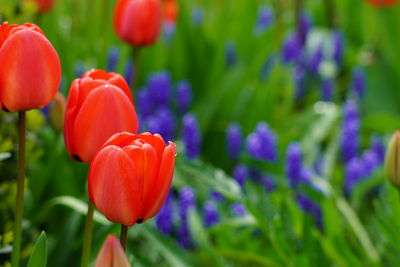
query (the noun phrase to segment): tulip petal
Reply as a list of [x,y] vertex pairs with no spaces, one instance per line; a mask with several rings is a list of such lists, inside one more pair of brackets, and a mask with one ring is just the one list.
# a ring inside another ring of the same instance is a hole
[[0,101],[4,107],[11,111],[16,111],[27,110],[35,108],[40,108],[48,104],[56,94],[61,80],[61,67],[58,55],[53,47],[42,33],[27,27],[10,34],[0,48],[0,60],[2,67],[0,74]]
[[109,235],[103,245],[97,257],[94,267],[129,267],[130,265],[128,260],[121,245],[119,240],[114,236],[113,235]]
[[96,156],[91,164],[90,169],[88,183],[89,194],[91,199],[101,213],[103,213],[107,219],[113,222],[120,223],[129,226],[134,224],[141,214],[143,207],[140,192],[139,180],[137,174],[138,172],[133,162],[125,152],[116,146],[108,146],[100,151]]
[[174,170],[175,159],[176,153],[176,148],[174,143],[170,142],[164,151],[162,159],[158,178],[152,193],[152,196],[147,198],[144,204],[145,215],[144,221],[156,215],[159,211],[163,205],[168,195],[171,186]]
[[103,143],[115,133],[124,131],[136,133],[138,125],[135,109],[125,93],[119,88],[115,86],[106,84],[101,86],[90,92],[82,106],[76,118],[74,128],[74,134],[75,146],[79,148],[79,157],[85,162],[89,162]]

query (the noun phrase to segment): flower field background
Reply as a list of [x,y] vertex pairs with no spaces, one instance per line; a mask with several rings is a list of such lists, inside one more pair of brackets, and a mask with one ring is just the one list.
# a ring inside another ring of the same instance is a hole
[[[400,128],[400,23],[400,4],[377,6],[362,0],[272,0],[225,0],[178,0],[179,11],[176,21],[165,20],[158,40],[153,46],[143,47],[135,60],[130,46],[119,40],[112,26],[115,0],[57,0],[49,12],[38,14],[34,3],[2,0],[0,4],[0,20],[20,24],[28,21],[39,25],[58,53],[62,68],[61,94],[67,96],[72,81],[93,68],[119,73],[129,82],[138,85],[132,91],[141,130],[159,134],[177,144],[177,155],[172,188],[166,202],[158,215],[144,223],[130,226],[126,253],[133,266],[398,266],[400,258],[400,198],[396,188],[388,182],[383,170],[386,147],[395,130]],[[47,247],[47,266],[79,266],[88,196],[87,189],[88,165],[72,161],[65,147],[62,130],[63,110],[54,103],[43,109],[27,111],[27,163],[21,259],[25,267],[40,232],[45,230]],[[10,266],[15,208],[17,155],[17,113],[0,112],[0,266]],[[113,224],[96,210],[90,261],[94,262],[107,235],[119,233],[119,225]]]

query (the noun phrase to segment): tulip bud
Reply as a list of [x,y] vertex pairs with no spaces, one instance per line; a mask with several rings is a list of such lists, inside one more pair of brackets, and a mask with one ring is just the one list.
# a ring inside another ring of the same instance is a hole
[[49,113],[49,117],[50,123],[54,130],[58,131],[56,132],[60,132],[63,130],[64,122],[64,117],[66,106],[66,100],[62,93],[57,92],[57,93],[50,106]]
[[24,2],[34,2],[37,6],[39,12],[42,13],[47,12],[51,10],[53,6],[55,1],[53,0],[24,0]]
[[367,0],[367,2],[368,2],[375,7],[387,7],[395,5],[398,1],[399,0]]
[[67,150],[72,158],[79,161],[90,162],[96,152],[103,144],[106,140],[116,133],[124,131],[136,133],[138,128],[138,123],[135,109],[129,87],[124,79],[121,75],[100,70],[92,70],[85,73],[81,79],[77,79],[73,81],[68,95],[64,126],[64,138]]
[[170,189],[173,175],[176,151],[175,144],[171,142],[167,146],[162,138],[159,134],[152,135],[148,133],[140,134],[133,134],[125,132],[113,135],[99,150],[91,162],[88,180],[88,186],[90,198],[99,211],[110,221],[130,226],[136,223],[141,223],[154,216],[159,212],[167,197]]
[[114,15],[114,28],[118,36],[123,40],[134,46],[145,46],[153,44],[158,38],[161,28],[162,10],[160,0],[119,0],[116,4]]
[[400,188],[400,131],[396,131],[391,139],[387,150],[385,162],[385,172],[387,176],[388,176],[390,180],[396,187]]
[[39,27],[33,24],[26,23],[22,25],[9,25],[5,21],[0,27],[0,64],[1,68],[0,75],[0,109],[7,111],[20,111],[44,107],[51,102],[57,91],[61,80],[61,67],[58,55],[53,47]]
[[127,267],[131,266],[119,241],[114,235],[109,235],[103,245],[97,257],[94,267]]
[[163,17],[164,21],[174,23],[176,23],[177,17],[178,17],[179,9],[178,5],[176,0],[163,0]]

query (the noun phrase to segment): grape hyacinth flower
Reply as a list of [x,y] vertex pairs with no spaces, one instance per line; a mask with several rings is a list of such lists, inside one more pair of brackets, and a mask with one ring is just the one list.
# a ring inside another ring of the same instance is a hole
[[341,146],[341,153],[343,161],[348,162],[353,158],[357,156],[358,152],[359,144],[359,135],[360,121],[356,104],[352,101],[347,101],[344,105],[344,117],[342,125]]
[[365,167],[363,161],[359,158],[352,158],[347,164],[346,162],[345,171],[345,176],[344,191],[347,196],[349,196],[355,185],[362,179],[365,169]]
[[236,160],[237,160],[240,154],[241,149],[242,145],[242,132],[240,124],[239,124],[235,122],[229,125],[227,129],[226,138],[227,147],[228,153],[231,159]]
[[152,114],[153,110],[153,104],[152,99],[149,92],[146,88],[141,88],[143,89],[138,90],[136,102],[137,102],[137,105],[139,113],[142,118],[146,118]]
[[226,66],[229,68],[236,64],[237,60],[236,49],[235,44],[232,42],[227,42],[225,46],[225,50]]
[[297,193],[296,200],[300,208],[305,212],[314,218],[316,224],[321,231],[323,229],[322,216],[322,211],[320,206],[305,195],[301,193]]
[[352,85],[351,87],[357,97],[361,99],[364,95],[366,90],[366,74],[363,68],[359,67],[357,67],[353,69]]
[[242,217],[246,215],[247,214],[247,210],[245,206],[242,204],[238,202],[233,202],[230,207],[231,209],[232,214],[237,217]]
[[265,192],[271,192],[275,190],[276,189],[276,185],[274,181],[271,177],[267,175],[263,175],[262,179],[261,180],[262,185],[263,185],[265,190],[267,191]]
[[163,36],[167,42],[170,42],[173,38],[175,34],[176,26],[176,24],[172,21],[165,21],[162,28],[163,32]]
[[183,128],[182,137],[185,147],[185,152],[188,159],[191,160],[196,159],[200,154],[200,148],[201,140],[199,126],[196,117],[192,114],[189,113],[184,116],[182,120],[183,124]]
[[247,151],[250,156],[258,160],[265,161],[272,161],[272,162],[276,161],[278,156],[277,153],[277,138],[275,134],[269,127],[267,123],[263,122],[259,122],[256,127],[255,131],[247,137]]
[[298,100],[299,100],[305,95],[306,91],[306,71],[304,67],[302,65],[298,64],[293,71],[293,76],[295,91],[295,99]]
[[124,77],[128,85],[132,84],[133,79],[135,74],[134,73],[134,65],[132,61],[130,60],[128,60],[125,66],[124,73]]
[[168,72],[167,71],[163,71],[151,75],[148,80],[147,86],[150,94],[153,99],[153,100],[157,107],[163,106],[167,106],[171,98],[172,90],[172,88],[170,76]]
[[176,92],[177,96],[177,106],[180,113],[183,114],[187,111],[192,101],[192,90],[190,85],[188,81],[180,81],[177,86]]
[[182,247],[187,248],[191,247],[192,242],[188,222],[188,214],[191,208],[195,207],[196,204],[194,191],[190,186],[186,186],[180,189],[178,198],[179,202],[179,208],[180,226],[178,230],[178,241]]
[[316,49],[312,55],[310,59],[309,66],[309,68],[312,74],[316,76],[319,74],[319,68],[322,61],[324,59],[323,46],[321,43]]
[[344,37],[343,34],[340,30],[336,30],[332,33],[333,53],[333,58],[336,63],[339,67],[342,65],[343,61],[344,41]]
[[321,82],[321,99],[324,101],[331,101],[333,97],[334,84],[334,80],[329,78],[327,79],[323,79]]
[[159,231],[164,234],[167,235],[171,234],[173,229],[173,195],[172,191],[171,191],[168,196],[166,201],[163,206],[156,218],[156,226]]
[[254,28],[254,34],[258,36],[263,34],[266,30],[270,28],[274,20],[274,15],[273,11],[270,6],[265,5],[261,5],[263,6],[260,6],[258,12],[258,16],[256,24]]
[[376,167],[378,167],[380,164],[378,156],[373,150],[369,149],[369,150],[364,151],[361,157],[362,162],[363,160],[364,166],[364,170],[363,175],[366,177],[370,176],[372,174]]
[[383,164],[384,160],[385,160],[386,150],[386,149],[383,143],[382,138],[377,135],[373,134],[371,140],[371,149],[376,153],[378,160],[379,164]]
[[204,204],[203,210],[203,214],[204,226],[208,228],[216,224],[219,220],[219,216],[217,208],[215,204],[211,201],[206,201]]
[[192,13],[192,19],[194,26],[198,27],[203,23],[204,15],[204,11],[202,7],[198,6],[194,7],[193,6]]
[[74,69],[75,77],[78,78],[82,77],[85,71],[85,67],[83,62],[81,61],[77,61],[79,62],[76,62]]
[[168,107],[162,107],[157,110],[157,112],[153,116],[148,119],[147,124],[149,132],[153,133],[153,134],[157,133],[161,135],[166,142],[170,141],[174,139],[175,127],[176,129],[175,118],[173,114],[172,114]]
[[109,72],[115,72],[117,67],[119,55],[119,49],[116,47],[111,47],[108,52],[108,56],[106,70]]
[[241,164],[236,166],[235,167],[233,170],[233,177],[238,184],[243,188],[245,181],[249,178],[250,174],[249,168],[245,165]]
[[268,78],[272,68],[273,68],[276,61],[276,57],[274,54],[270,54],[268,58],[264,64],[263,65],[261,69],[260,75],[260,79],[261,81],[265,81]]
[[302,55],[302,52],[303,48],[301,43],[299,39],[299,35],[295,33],[290,33],[292,34],[288,35],[284,41],[281,54],[282,60],[285,64],[294,63],[298,62]]
[[298,31],[299,31],[301,45],[304,46],[307,40],[307,37],[313,25],[312,25],[313,23],[311,17],[308,13],[304,12],[303,11],[300,15],[300,22]]
[[219,203],[223,203],[225,200],[225,198],[220,192],[216,191],[211,191],[210,193],[210,197],[214,200]]

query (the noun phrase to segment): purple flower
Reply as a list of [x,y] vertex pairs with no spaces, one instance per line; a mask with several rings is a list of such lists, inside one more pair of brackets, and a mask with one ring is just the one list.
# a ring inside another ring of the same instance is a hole
[[378,156],[372,149],[364,151],[364,152],[361,157],[362,162],[363,160],[364,169],[363,176],[367,177],[371,175],[376,167],[378,167],[380,164]]
[[236,49],[235,44],[232,42],[227,42],[225,46],[225,50],[226,66],[229,68],[236,64],[237,60]]
[[308,13],[304,12],[303,11],[300,15],[300,22],[299,29],[300,39],[303,45],[304,45],[307,39],[307,37],[313,25],[312,25],[313,23],[311,17]]
[[220,203],[224,202],[225,201],[225,197],[220,193],[217,191],[214,191],[210,192],[210,197],[214,200]]
[[194,25],[198,27],[199,26],[203,23],[204,15],[204,11],[202,7],[197,6],[192,9],[192,20]]
[[207,201],[204,203],[203,210],[203,214],[204,226],[206,227],[210,227],[219,222],[219,216],[218,211],[216,206],[213,202],[209,201]]
[[343,161],[347,162],[353,158],[357,156],[359,147],[359,136],[360,120],[358,114],[357,107],[354,102],[350,101],[346,101],[344,105],[344,110],[342,127],[341,144],[341,153]]
[[242,187],[244,186],[245,181],[249,178],[250,174],[249,168],[245,165],[241,164],[236,166],[235,167],[233,170],[233,176],[236,182]]
[[170,42],[173,38],[175,34],[176,26],[174,22],[170,21],[164,21],[162,29],[163,31],[163,36],[167,42]]
[[299,64],[300,65],[297,65],[293,71],[293,77],[295,89],[295,99],[298,100],[302,98],[305,95],[306,91],[306,71],[303,66]]
[[386,149],[382,141],[382,138],[379,136],[375,134],[372,137],[371,141],[372,145],[371,146],[372,150],[376,153],[378,160],[379,164],[381,164],[383,163],[385,159]]
[[200,148],[201,140],[199,126],[196,117],[192,114],[189,113],[184,116],[182,120],[183,124],[183,128],[182,137],[185,147],[185,150],[187,158],[191,160],[197,158],[200,154]]
[[192,241],[189,229],[188,220],[188,214],[190,209],[196,206],[196,204],[194,191],[191,187],[187,186],[180,189],[178,198],[179,204],[179,208],[180,226],[178,230],[178,241],[183,248],[188,248],[192,245]]
[[309,66],[309,68],[312,74],[317,75],[319,74],[319,67],[321,63],[324,58],[323,47],[321,43],[316,49],[312,55],[310,59]]
[[227,148],[229,155],[231,159],[235,160],[239,157],[242,145],[242,132],[240,124],[236,123],[232,123],[228,126],[226,136]]
[[265,190],[267,191],[265,192],[272,192],[274,189],[275,191],[276,185],[274,181],[271,177],[267,175],[263,175],[262,179],[261,180],[262,185],[263,185]]
[[177,96],[177,105],[179,112],[183,114],[184,113],[187,111],[192,101],[192,90],[190,85],[188,81],[180,81],[177,86],[177,92],[176,90]]
[[341,66],[343,61],[344,42],[344,38],[343,34],[340,30],[336,30],[332,32],[333,51],[333,58],[338,66]]
[[115,72],[117,67],[119,55],[119,49],[116,47],[111,47],[108,52],[108,55],[107,64],[106,68],[108,72]]
[[166,235],[171,234],[171,233],[173,229],[173,201],[172,192],[170,192],[167,199],[156,218],[156,226],[158,230],[162,233]]
[[132,61],[130,60],[128,60],[125,66],[124,75],[125,79],[129,86],[130,84],[131,86],[134,76],[134,65]]
[[333,96],[334,84],[334,80],[332,79],[323,79],[321,83],[321,99],[324,101],[331,101]]
[[299,182],[301,182],[302,178],[303,160],[302,152],[300,146],[297,142],[293,142],[287,147],[286,156],[286,161],[285,165],[286,169],[286,175],[289,179],[289,183],[292,187],[296,187]]
[[362,179],[365,169],[364,163],[361,159],[357,158],[352,158],[345,166],[345,179],[344,190],[346,195],[349,195],[356,184]]
[[153,99],[154,103],[158,106],[156,107],[164,106],[168,105],[169,102],[171,97],[172,91],[172,89],[170,77],[169,73],[167,71],[164,71],[152,74],[148,80],[148,89],[150,94]]
[[282,48],[281,57],[282,55],[282,61],[287,64],[297,62],[301,57],[303,48],[299,38],[299,35],[295,33],[291,33],[293,34],[288,35],[284,41]]
[[237,217],[242,217],[246,215],[247,214],[247,210],[245,206],[242,204],[238,202],[233,202],[230,207],[231,209],[232,214]]
[[257,22],[254,28],[254,32],[256,35],[260,35],[264,33],[268,28],[270,28],[274,20],[274,15],[273,11],[270,7],[266,5],[263,5],[259,7],[258,14]]
[[363,68],[359,67],[357,67],[353,69],[352,85],[352,89],[358,98],[359,96],[360,100],[364,95],[366,90],[366,74]]
[[267,123],[263,122],[259,122],[256,127],[255,131],[247,137],[247,151],[250,156],[256,159],[263,161],[272,161],[272,162],[277,160],[277,138],[275,134],[269,127]]
[[85,67],[83,62],[81,61],[77,61],[79,62],[76,62],[74,70],[75,72],[75,77],[78,78],[82,77],[85,71]]
[[156,133],[160,134],[166,142],[174,139],[175,128],[176,128],[175,118],[171,112],[168,107],[162,107],[157,110],[156,114],[148,119],[147,123],[148,129],[151,133],[155,134]]
[[296,200],[298,204],[301,209],[312,217],[313,217],[317,225],[321,230],[323,229],[322,218],[322,211],[320,206],[305,195],[301,193],[300,193],[296,195]]
[[137,95],[137,99],[136,99],[138,110],[141,116],[141,117],[146,118],[152,114],[153,110],[153,104],[152,99],[149,92],[146,88],[142,88],[144,89],[138,90]]
[[276,60],[276,56],[274,54],[270,54],[268,58],[264,64],[263,64],[260,75],[260,79],[261,81],[265,81],[268,77],[274,65]]

